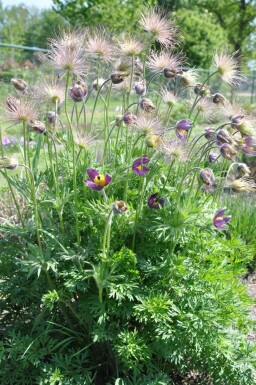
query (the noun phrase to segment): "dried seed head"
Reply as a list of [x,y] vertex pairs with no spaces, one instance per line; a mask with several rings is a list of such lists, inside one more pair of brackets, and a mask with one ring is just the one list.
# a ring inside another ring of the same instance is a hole
[[134,125],[134,129],[140,131],[144,134],[146,135],[153,134],[157,135],[162,134],[164,130],[162,127],[161,121],[157,118],[151,116],[147,114],[140,114],[137,118]]
[[55,47],[53,47],[48,56],[48,63],[52,68],[60,73],[71,73],[74,75],[82,78],[86,76],[88,71],[88,65],[81,44],[76,49],[66,46],[58,45]]
[[86,33],[85,31],[73,30],[74,31],[68,30],[64,30],[58,35],[50,39],[49,40],[50,45],[51,49],[58,49],[62,47],[75,51],[84,45],[85,37],[86,37]]
[[176,43],[176,34],[177,36],[176,29],[174,23],[170,20],[169,15],[160,9],[156,7],[154,7],[143,13],[141,15],[139,22],[142,28],[152,35],[154,39],[164,46],[164,47],[168,47]]
[[74,132],[74,141],[80,148],[81,149],[86,149],[93,146],[96,142],[96,138],[95,136],[93,137],[92,135],[81,132]]
[[20,79],[13,78],[12,77],[11,82],[15,88],[16,89],[21,92],[23,92],[27,89],[28,85],[24,80]]
[[4,169],[15,170],[18,166],[19,164],[17,159],[13,157],[7,158],[9,157],[3,157],[1,158],[0,159],[0,169]]

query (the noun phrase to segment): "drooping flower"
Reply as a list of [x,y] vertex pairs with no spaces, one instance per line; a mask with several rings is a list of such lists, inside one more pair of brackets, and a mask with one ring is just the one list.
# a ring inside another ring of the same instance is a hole
[[141,96],[145,95],[146,91],[146,84],[144,80],[139,80],[141,81],[136,82],[134,86],[135,91],[137,95],[143,95]]
[[3,137],[2,140],[2,144],[3,146],[7,146],[11,144],[12,143],[11,139],[7,137]]
[[152,112],[156,108],[151,100],[146,98],[142,98],[139,103],[139,107],[144,111],[148,113]]
[[34,121],[30,123],[29,122],[29,126],[33,132],[40,134],[42,134],[46,132],[46,127],[44,123],[40,121]]
[[137,120],[137,116],[131,112],[126,112],[122,117],[123,122],[127,125],[132,125],[132,126],[136,124]]
[[201,181],[208,186],[210,186],[214,184],[215,183],[215,179],[213,171],[209,168],[204,168],[206,169],[201,169],[199,176]]
[[251,136],[255,135],[255,131],[253,121],[248,117],[247,117],[243,114],[238,114],[231,117],[231,127],[239,131],[242,136]]
[[230,143],[228,144],[232,145],[236,146],[237,145],[234,139],[226,129],[221,129],[217,132],[216,136],[217,144],[221,145],[225,143]]
[[46,115],[45,119],[49,125],[53,125],[57,122],[58,118],[58,114],[56,115],[57,114],[53,111],[48,111],[47,115]]
[[219,154],[214,152],[213,152],[209,154],[209,158],[207,159],[209,159],[209,163],[214,163],[219,156]]
[[12,77],[11,82],[15,88],[17,90],[21,92],[23,92],[27,89],[28,85],[24,80],[20,79],[13,78]]
[[84,81],[80,81],[82,80],[75,82],[72,87],[69,88],[69,95],[71,99],[75,102],[79,102],[84,100],[86,98],[87,92],[87,86]]
[[232,54],[228,54],[224,48],[214,55],[214,64],[217,70],[217,71],[223,80],[223,81],[227,83],[231,86],[236,87],[243,78],[243,76],[241,75],[238,63],[237,52],[236,52]]
[[228,230],[228,226],[225,224],[227,223],[231,220],[231,216],[224,216],[226,210],[224,209],[219,209],[216,215],[214,216],[213,221],[214,226],[218,229],[223,230]]
[[15,170],[18,166],[19,164],[17,159],[13,157],[7,158],[9,157],[3,157],[1,158],[0,159],[0,169],[4,169]]
[[232,191],[236,193],[245,193],[256,192],[256,184],[253,178],[252,178],[245,176],[244,177],[234,180],[231,184]]
[[162,10],[156,7],[150,9],[143,14],[142,12],[139,22],[142,28],[152,35],[155,39],[157,41],[165,47],[169,47],[175,43],[176,33],[176,29],[173,22],[170,19],[168,14]]
[[174,72],[178,74],[179,72],[179,68],[182,64],[182,59],[181,55],[177,54],[173,54],[169,52],[164,51],[156,52],[152,51],[147,62],[147,66],[153,73],[163,72],[165,68],[170,69]]
[[191,129],[193,125],[191,121],[188,119],[183,119],[177,122],[175,127],[176,129],[176,134],[179,139],[185,140],[187,136],[189,129]]
[[143,157],[138,158],[133,162],[132,169],[134,173],[140,176],[144,176],[150,169],[146,166],[145,165],[151,160],[145,155],[141,156]]
[[100,191],[110,183],[112,179],[112,176],[108,174],[104,175],[98,173],[96,169],[89,168],[88,170],[87,168],[87,173],[90,179],[88,182],[88,180],[84,180],[84,182],[90,189]]
[[242,146],[242,152],[247,155],[252,156],[256,156],[256,143],[255,139],[251,136],[248,137],[244,139],[244,144]]
[[204,131],[205,131],[204,137],[208,140],[212,139],[214,137],[215,133],[215,129],[211,127],[206,127]]
[[224,105],[226,103],[226,99],[223,95],[219,93],[214,93],[216,94],[212,95],[212,100],[214,104],[220,104]]
[[114,213],[117,214],[123,214],[128,209],[125,202],[121,200],[122,201],[117,201],[113,202],[112,207]]
[[148,199],[148,204],[149,208],[154,209],[159,209],[163,207],[164,205],[164,198],[160,197],[158,199],[158,193],[154,193],[153,195],[152,193]]
[[220,151],[221,155],[226,159],[231,160],[237,156],[237,152],[230,144],[226,143],[225,143],[221,146]]

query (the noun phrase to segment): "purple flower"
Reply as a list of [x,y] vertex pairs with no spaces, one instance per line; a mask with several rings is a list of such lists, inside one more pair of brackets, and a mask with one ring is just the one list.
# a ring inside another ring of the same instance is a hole
[[213,223],[215,227],[221,230],[228,230],[228,226],[224,225],[231,220],[231,216],[225,216],[224,218],[225,209],[219,209],[217,213],[214,217],[213,219]]
[[221,146],[220,151],[221,155],[226,159],[231,160],[237,156],[237,152],[230,144],[226,143],[225,143]]
[[134,173],[140,176],[144,176],[149,170],[149,168],[143,165],[146,164],[151,160],[145,155],[141,156],[143,157],[138,158],[133,162],[132,169]]
[[99,174],[95,169],[89,168],[88,170],[87,168],[87,173],[90,179],[88,182],[88,180],[84,180],[84,182],[90,189],[100,191],[111,182],[112,178],[112,176],[108,174],[104,175]]
[[161,197],[157,198],[158,194],[159,193],[155,193],[151,195],[150,196],[148,199],[148,206],[152,209],[159,209],[164,206],[164,198]]
[[193,126],[192,122],[188,119],[183,119],[179,121],[178,121],[175,126],[177,130],[183,130],[187,131]]
[[248,136],[248,137],[244,139],[244,144],[242,146],[242,152],[247,155],[254,156],[256,156],[256,143],[254,139],[250,136]]
[[205,133],[204,135],[207,140],[208,140],[212,139],[215,133],[215,129],[211,127],[207,127],[209,128],[205,128]]
[[245,117],[245,115],[241,114],[237,114],[239,115],[235,115],[231,117],[231,127],[236,129],[242,122],[243,124],[243,120]]
[[208,186],[210,186],[214,184],[215,182],[214,174],[212,170],[209,168],[204,168],[206,169],[201,169],[199,176],[201,181]]
[[209,158],[209,163],[211,163],[216,162],[214,161],[218,158],[219,154],[217,153],[213,153],[215,152],[211,153],[210,152],[209,156],[208,160]]
[[11,144],[12,143],[11,139],[7,137],[3,137],[2,140],[2,145],[7,146]]

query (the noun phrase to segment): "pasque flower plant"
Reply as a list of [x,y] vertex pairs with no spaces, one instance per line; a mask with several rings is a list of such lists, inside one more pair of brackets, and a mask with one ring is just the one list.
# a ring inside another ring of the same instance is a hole
[[[195,69],[184,69],[185,57],[179,51],[177,28],[169,16],[160,9],[151,8],[142,12],[139,23],[142,35],[124,36],[120,39],[104,29],[66,31],[51,40],[42,71],[47,67],[47,75],[33,85],[18,79],[11,81],[18,91],[15,96],[8,95],[0,120],[16,125],[23,145],[17,159],[9,155],[5,137],[0,136],[0,174],[11,194],[5,207],[14,207],[14,213],[9,218],[0,216],[0,309],[4,335],[0,350],[0,384],[28,384],[61,382],[72,385],[115,384],[138,385],[175,383],[178,377],[184,384],[190,374],[201,376],[213,385],[247,385],[253,383],[255,354],[247,339],[248,305],[240,277],[242,270],[255,253],[255,246],[233,237],[233,210],[220,209],[220,197],[227,185],[235,194],[256,191],[249,171],[240,160],[241,155],[256,156],[255,135],[251,117],[237,111],[227,98],[209,87],[209,78],[218,76],[229,85],[235,85],[241,77],[235,55],[222,51],[215,55],[213,60],[214,70],[204,79],[200,79]],[[204,123],[217,109],[219,117],[211,127],[204,129],[197,123],[199,118]],[[241,168],[238,177],[230,182],[230,170],[236,166]],[[34,149],[28,145],[32,139],[36,144]]]

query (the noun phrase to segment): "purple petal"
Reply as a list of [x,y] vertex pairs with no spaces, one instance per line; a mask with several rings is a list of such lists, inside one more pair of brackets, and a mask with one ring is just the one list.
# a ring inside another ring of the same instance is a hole
[[95,177],[99,175],[99,174],[96,169],[90,168],[88,170],[87,168],[87,173],[89,177],[91,180],[92,181],[94,181]]
[[106,185],[107,185],[111,182],[112,178],[112,176],[108,174],[107,173],[105,177]]
[[155,201],[156,196],[157,198],[158,193],[155,193],[151,195],[150,196],[148,199],[148,204],[151,208],[151,204],[152,206]]
[[223,217],[224,213],[225,213],[225,209],[219,209],[215,216],[214,215],[214,219],[218,217]]
[[223,221],[226,223],[230,221],[231,220],[231,216],[227,216],[223,218]]
[[145,155],[144,155],[141,157],[136,159],[133,163],[133,167],[137,167],[143,164],[145,164],[149,162],[151,160]]
[[84,180],[84,182],[86,185],[88,187],[93,190],[100,191],[104,188],[95,183],[91,181]]
[[144,176],[150,169],[148,167],[144,166],[143,165],[143,169],[141,170],[136,167],[132,167],[133,172],[140,176]]

